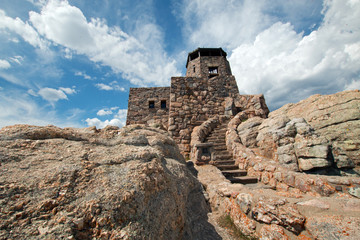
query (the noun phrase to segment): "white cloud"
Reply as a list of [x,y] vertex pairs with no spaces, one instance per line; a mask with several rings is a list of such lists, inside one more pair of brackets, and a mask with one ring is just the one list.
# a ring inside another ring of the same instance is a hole
[[345,90],[360,90],[360,79],[356,79],[358,80],[354,80],[349,83],[345,86]]
[[43,106],[39,106],[32,98],[25,94],[20,91],[4,91],[0,96],[0,128],[11,125],[18,124],[47,125],[52,124],[61,127],[66,127],[70,126],[75,127],[83,127],[72,119],[66,119],[62,117],[60,118],[57,116],[55,111],[47,109]]
[[39,47],[41,49],[46,49],[47,47],[47,42],[42,39],[41,38],[35,29],[27,22],[23,22],[20,18],[16,18],[14,19],[5,15],[7,14],[2,10],[0,8],[0,29],[6,29],[19,35],[27,42],[33,46],[35,47]]
[[0,77],[7,81],[16,85],[22,86],[26,86],[28,85],[25,81],[21,80],[13,75],[4,73],[2,72],[0,72]]
[[39,90],[38,93],[42,98],[50,102],[57,102],[58,100],[65,99],[67,100],[68,99],[66,94],[61,90],[59,89],[47,88],[43,88]]
[[307,29],[315,25],[310,21],[317,18],[311,15],[318,16],[321,10],[321,2],[310,0],[294,1],[274,0],[270,1],[264,0],[243,0],[241,1],[227,0],[220,1],[216,0],[184,0],[177,4],[177,12],[175,13],[183,22],[183,33],[191,48],[202,47],[221,47],[231,50],[239,46],[240,44],[253,42],[258,33],[266,29],[276,22],[280,19],[285,22],[290,21],[295,25],[296,29]]
[[336,1],[325,1],[324,20],[320,27],[306,36],[301,33],[296,33],[290,23],[282,23],[278,22],[258,34],[252,43],[242,44],[233,50],[229,59],[241,93],[251,94],[258,93],[264,93],[268,104],[274,109],[288,102],[295,102],[317,93],[326,94],[341,91],[359,84],[360,66],[360,20],[360,1],[354,2]]
[[114,114],[113,113],[111,110],[102,109],[98,111],[97,114],[98,116],[102,116]]
[[32,89],[30,89],[26,92],[32,96],[38,96],[38,94]]
[[70,95],[76,93],[76,90],[72,88],[66,88],[60,87],[59,90],[63,91],[65,93]]
[[54,43],[62,46],[78,54],[83,54],[89,57],[93,61],[111,67],[114,72],[121,73],[124,78],[136,84],[143,85],[166,85],[170,83],[170,76],[179,75],[175,66],[175,61],[169,58],[164,51],[162,46],[163,38],[158,26],[154,24],[145,22],[138,27],[139,31],[135,32],[136,37],[131,36],[124,32],[118,27],[109,27],[103,19],[92,19],[88,22],[81,10],[76,7],[70,5],[68,1],[52,0],[47,3],[42,9],[41,13],[30,12],[30,21],[40,34]]
[[[40,95],[43,99],[48,101],[53,104],[54,103],[60,100],[66,100],[68,99],[66,94],[68,94],[68,95],[76,93],[76,89],[66,88],[61,87],[58,89],[49,88],[45,87],[47,88],[43,88],[38,91],[38,95]],[[28,91],[29,94],[33,95],[33,91],[31,92]]]
[[0,69],[7,69],[11,67],[10,63],[8,61],[4,60],[1,60],[0,58]]
[[[329,94],[358,86],[360,71],[360,0],[326,0],[322,2],[309,0],[288,2],[279,0],[269,1],[260,0],[256,1],[247,0],[241,1],[227,0],[223,1],[211,0],[206,1],[196,0],[183,0],[181,5],[184,35],[187,37],[188,45],[192,47],[222,47],[227,50],[232,71],[236,78],[241,94],[253,94],[264,93],[267,103],[271,109],[277,108],[288,102],[296,102],[316,93]],[[324,9],[320,15],[322,4]]]
[[[113,118],[114,119],[108,120],[108,119],[103,121],[97,118],[88,118],[84,121],[89,125],[87,126],[95,126],[100,129],[105,127],[108,125],[116,126],[121,127],[125,126],[126,122],[127,113],[127,109],[119,109],[118,111]],[[103,109],[99,111],[98,111],[97,115],[102,116],[107,115],[111,115],[113,112],[111,110],[107,110]],[[116,107],[115,107],[114,110],[118,108]]]
[[90,80],[92,79],[92,77],[88,75],[84,72],[78,71],[79,72],[75,72],[75,76],[81,76],[85,79]]
[[233,48],[237,46],[241,43],[251,41],[259,31],[270,25],[272,18],[262,13],[265,6],[265,1],[254,1],[250,0],[240,1],[224,0],[226,1],[210,0],[205,1],[201,0],[184,0],[181,6],[182,10],[181,17],[184,22],[184,35],[188,37],[189,44],[193,47],[203,47],[201,46]]
[[120,120],[125,121],[127,116],[127,109],[119,109],[117,115],[116,113],[115,118],[122,119]]
[[120,86],[116,81],[111,82],[108,86],[107,84],[99,83],[95,84],[96,87],[101,90],[109,91],[113,90],[125,92],[126,90],[125,88]]
[[16,63],[20,65],[23,63],[21,62],[25,59],[21,56],[15,56],[10,58],[11,61]]
[[95,126],[99,129],[101,129],[109,125],[114,126],[123,127],[124,125],[124,123],[119,119],[115,119],[102,121],[97,118],[91,118],[93,119],[88,118],[85,120],[89,127],[90,126]]
[[105,84],[99,83],[94,85],[101,90],[109,91],[114,89],[110,86]]

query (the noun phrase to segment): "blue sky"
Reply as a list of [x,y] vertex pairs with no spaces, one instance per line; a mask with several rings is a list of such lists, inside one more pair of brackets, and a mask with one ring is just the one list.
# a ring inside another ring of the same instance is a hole
[[108,124],[122,126],[126,119],[127,100],[130,87],[159,86],[169,86],[171,76],[184,76],[187,53],[199,47],[221,47],[226,51],[241,94],[264,94],[269,108],[273,110],[287,103],[296,102],[314,94],[330,94],[345,90],[360,88],[360,0],[210,0],[91,0],[0,0],[0,127],[21,123],[40,125],[52,124],[62,127],[79,127],[96,126],[101,129]]

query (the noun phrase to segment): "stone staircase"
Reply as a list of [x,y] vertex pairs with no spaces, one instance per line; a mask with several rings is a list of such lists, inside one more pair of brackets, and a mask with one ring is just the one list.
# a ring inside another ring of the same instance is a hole
[[227,121],[214,129],[209,135],[204,142],[209,142],[213,143],[214,152],[214,156],[215,166],[220,169],[224,176],[233,183],[239,183],[244,184],[257,183],[257,178],[253,177],[247,176],[247,170],[240,170],[233,159],[232,154],[229,153],[226,146],[226,137]]

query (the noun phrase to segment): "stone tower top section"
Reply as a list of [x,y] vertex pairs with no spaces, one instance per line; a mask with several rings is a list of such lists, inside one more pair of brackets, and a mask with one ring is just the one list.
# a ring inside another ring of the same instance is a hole
[[199,48],[188,54],[188,57],[186,65],[187,70],[186,77],[202,77],[210,78],[218,76],[223,76],[232,75],[229,63],[226,58],[227,54],[222,48]]

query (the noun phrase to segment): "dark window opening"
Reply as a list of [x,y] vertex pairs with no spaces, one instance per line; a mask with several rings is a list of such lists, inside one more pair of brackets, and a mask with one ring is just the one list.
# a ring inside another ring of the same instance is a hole
[[210,78],[218,75],[218,67],[209,67],[209,76]]
[[209,149],[207,148],[202,148],[202,153],[204,154],[208,154],[209,153]]
[[218,74],[218,67],[209,67],[209,74]]
[[149,109],[151,109],[155,108],[155,102],[153,101],[149,101]]
[[166,108],[166,100],[162,100],[161,103],[161,108],[164,109]]
[[193,73],[194,71],[194,74],[196,69],[194,65],[193,67]]

